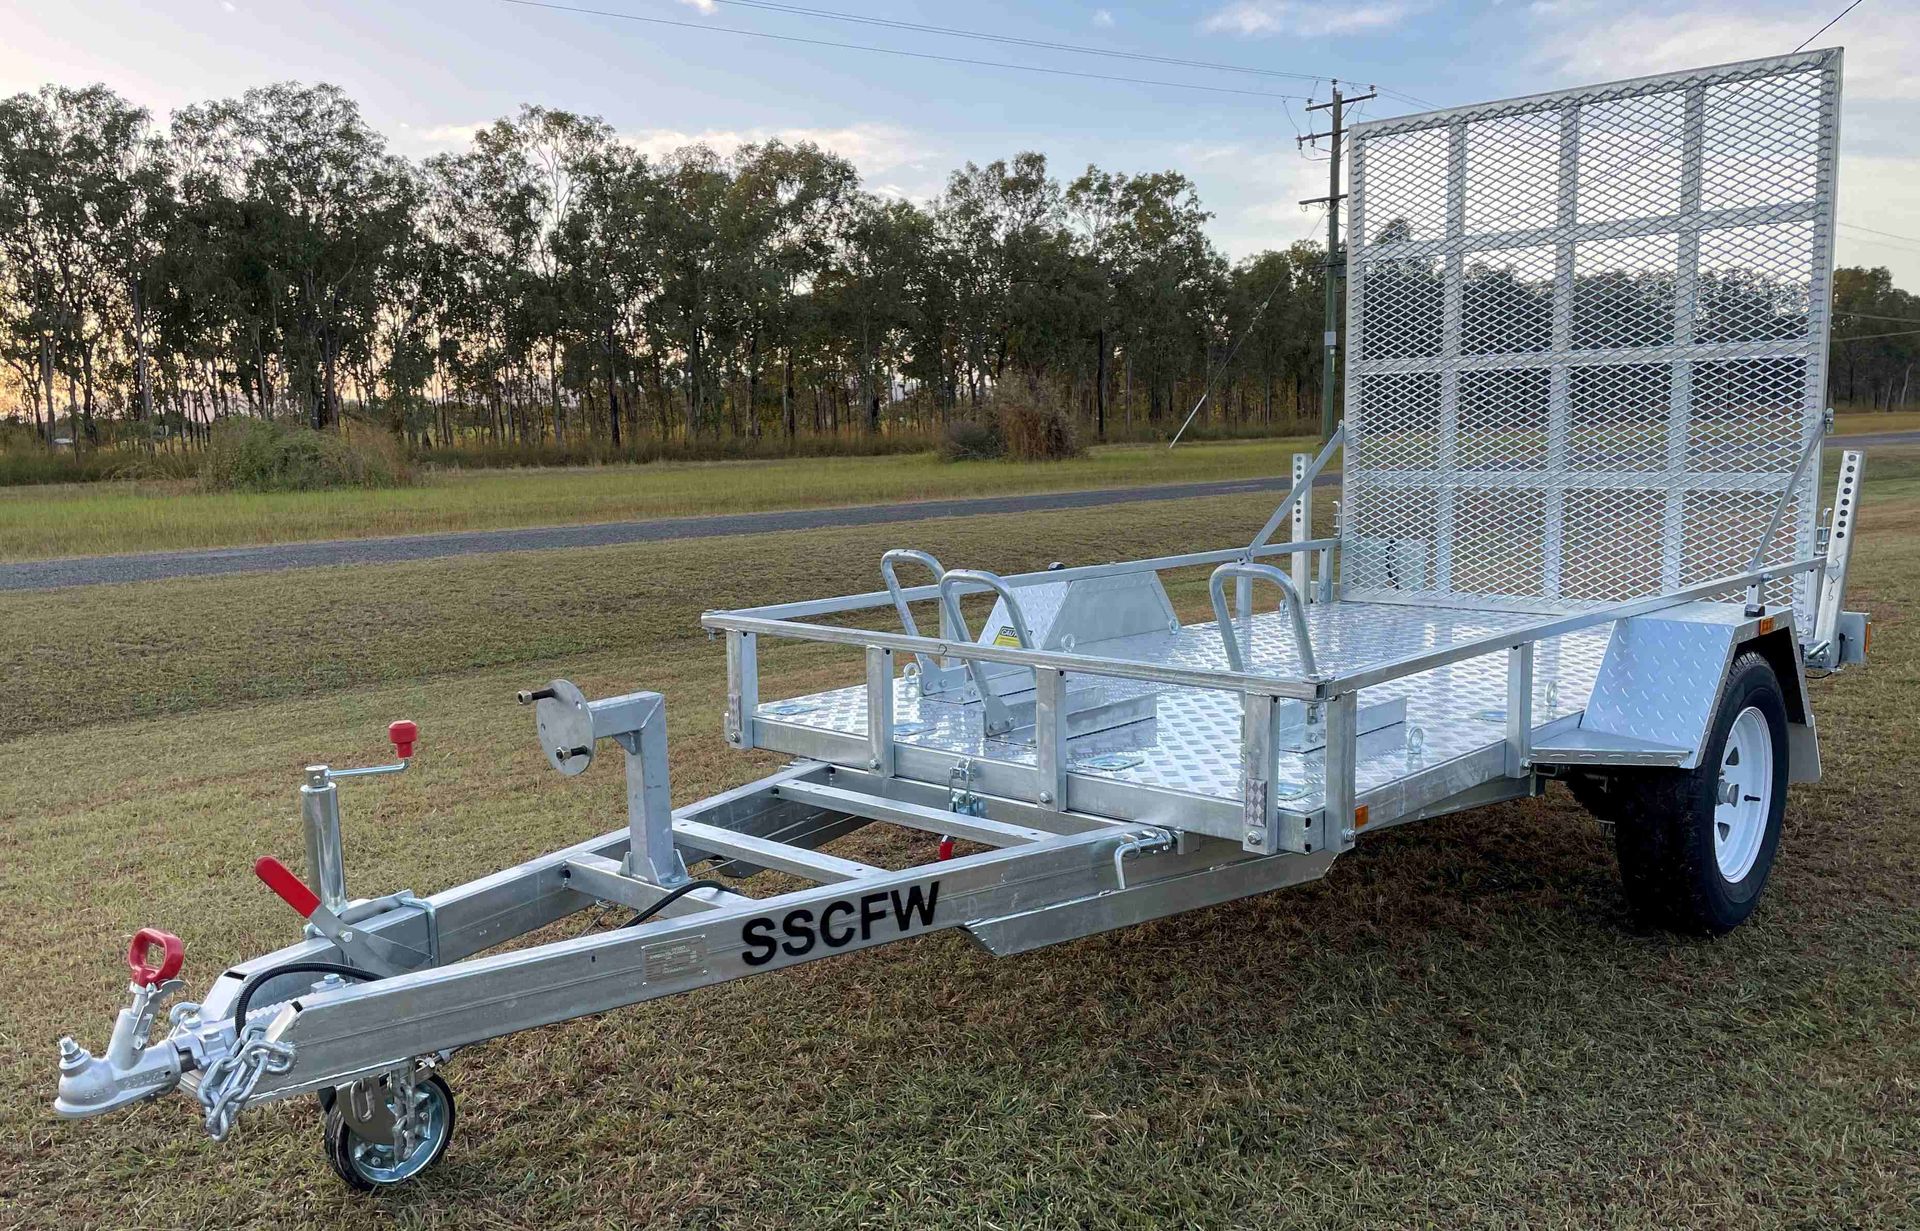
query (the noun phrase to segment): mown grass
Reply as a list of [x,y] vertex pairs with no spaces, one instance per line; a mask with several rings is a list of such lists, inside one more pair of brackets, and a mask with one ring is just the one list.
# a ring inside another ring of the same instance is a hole
[[984,462],[942,463],[931,454],[704,463],[667,463],[539,470],[429,472],[417,486],[399,489],[253,493],[202,493],[185,483],[83,484],[0,489],[0,560],[605,521],[1281,475],[1287,473],[1291,454],[1312,442],[1283,439],[1185,444],[1173,452],[1160,445],[1117,445],[1093,449],[1083,458],[1051,463]]
[[[292,920],[247,871],[260,852],[299,858],[293,789],[301,763],[378,757],[387,718],[414,716],[426,740],[412,773],[346,789],[350,881],[357,890],[435,889],[613,826],[621,813],[617,767],[565,782],[544,768],[511,690],[562,673],[596,694],[645,685],[668,695],[677,801],[765,773],[769,758],[727,753],[718,736],[723,653],[694,626],[699,607],[869,585],[886,528],[235,578],[0,597],[9,699],[0,758],[0,1117],[0,1223],[19,1226],[796,1227],[1911,1227],[1920,1221],[1920,826],[1907,781],[1920,736],[1903,715],[1920,667],[1908,605],[1920,576],[1920,461],[1873,465],[1852,597],[1876,615],[1875,663],[1815,686],[1827,780],[1794,790],[1785,850],[1766,903],[1750,926],[1719,942],[1678,940],[1627,925],[1605,834],[1562,794],[1376,835],[1318,883],[996,963],[951,933],[475,1047],[448,1066],[463,1118],[453,1150],[430,1178],[376,1201],[346,1194],[324,1166],[308,1099],[252,1112],[234,1140],[215,1146],[179,1097],[95,1124],[62,1124],[48,1112],[59,1033],[100,1044],[125,983],[117,952],[142,922],[182,932],[192,979],[293,936]],[[946,558],[1008,569],[1228,542],[1260,523],[1269,502],[1252,497],[918,524],[910,536]],[[769,695],[801,691],[855,669],[837,651],[769,649]],[[870,832],[835,848],[877,862],[928,851]]]
[[[200,493],[192,483],[160,481],[0,487],[0,561],[621,520],[1044,491],[1286,475],[1293,452],[1313,446],[1310,440],[1191,441],[1172,452],[1157,444],[1099,446],[1080,459],[1050,463],[978,462],[940,463],[932,454],[474,471],[428,471],[417,486],[404,489],[257,493]],[[1920,428],[1920,413],[1842,413],[1837,422],[1841,434]]]

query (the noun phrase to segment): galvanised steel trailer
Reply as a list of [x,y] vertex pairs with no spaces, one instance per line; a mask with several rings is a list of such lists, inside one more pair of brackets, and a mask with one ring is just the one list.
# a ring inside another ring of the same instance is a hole
[[[149,930],[135,937],[131,994],[102,1056],[63,1039],[57,1112],[86,1117],[183,1087],[220,1139],[250,1105],[317,1094],[329,1159],[349,1184],[372,1189],[416,1176],[447,1148],[455,1107],[439,1066],[466,1044],[951,927],[1003,955],[1314,879],[1376,831],[1539,791],[1557,777],[1614,827],[1629,900],[1676,928],[1717,934],[1745,920],[1767,882],[1789,785],[1821,771],[1805,672],[1838,670],[1866,655],[1867,620],[1842,608],[1862,459],[1846,452],[1828,515],[1818,516],[1840,52],[1817,52],[1358,125],[1354,138],[1346,425],[1317,456],[1296,458],[1293,489],[1251,542],[1226,549],[1001,577],[901,549],[876,562],[885,587],[868,594],[707,614],[729,651],[728,742],[798,758],[775,775],[677,810],[670,807],[663,699],[648,691],[591,701],[563,679],[524,693],[550,764],[575,776],[609,739],[625,753],[628,823],[609,833],[433,895],[348,896],[337,800],[341,779],[405,769],[417,731],[395,723],[399,763],[360,771],[311,767],[301,791],[307,878],[266,857],[256,870],[307,922],[301,942],[230,967],[151,1040],[159,1005],[181,987],[179,941]],[[762,700],[757,656],[767,639],[832,643],[865,655],[857,683],[796,699]],[[826,851],[833,840],[870,824],[925,834],[927,862],[891,871]],[[634,912],[625,926],[534,947],[502,948],[528,932],[608,902]],[[1344,493],[1334,536],[1311,537],[1313,480],[1344,445]],[[1161,575],[1208,569],[1214,620],[1182,622]],[[755,898],[745,883],[771,869],[807,887]],[[994,599],[977,635],[961,600]]]

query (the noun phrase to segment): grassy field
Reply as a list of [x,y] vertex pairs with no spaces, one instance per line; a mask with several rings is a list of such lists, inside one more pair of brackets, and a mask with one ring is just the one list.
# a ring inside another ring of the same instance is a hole
[[[1278,440],[1189,443],[1171,451],[1155,444],[1098,447],[1079,460],[1049,464],[985,463],[944,464],[929,455],[435,473],[419,486],[395,490],[276,493],[199,493],[183,481],[0,488],[0,560],[22,559],[635,519],[1285,475],[1293,452],[1313,446],[1311,440]],[[1920,428],[1920,413],[1841,414],[1840,433]]]
[[185,483],[84,484],[0,489],[0,560],[634,519],[1284,475],[1294,451],[1312,446],[1308,440],[1278,440],[1191,443],[1172,451],[1154,444],[1098,447],[1076,460],[1039,464],[1003,462],[942,463],[932,453],[891,456],[432,473],[421,485],[403,489],[268,493],[199,493]]
[[[1716,943],[1638,932],[1626,922],[1607,836],[1563,793],[1369,837],[1321,883],[997,962],[948,933],[472,1048],[448,1066],[462,1118],[452,1150],[430,1178],[376,1201],[348,1195],[326,1168],[309,1099],[257,1110],[224,1146],[206,1140],[180,1097],[99,1122],[67,1125],[50,1115],[56,1037],[69,1030],[97,1048],[124,990],[124,937],[145,922],[181,932],[196,986],[231,959],[290,941],[292,917],[249,874],[257,854],[300,858],[294,791],[302,763],[375,759],[386,719],[415,717],[425,742],[410,774],[344,787],[350,883],[359,892],[439,888],[617,825],[623,798],[617,768],[565,782],[546,769],[511,691],[560,674],[596,694],[646,685],[668,696],[679,802],[766,773],[770,758],[727,753],[719,736],[724,654],[696,628],[700,609],[758,598],[869,588],[888,527],[54,592],[0,595],[0,648],[10,702],[0,713],[0,999],[0,1225],[27,1227],[1304,1227],[1914,1227],[1920,1218],[1920,818],[1910,794],[1920,728],[1901,720],[1920,678],[1920,645],[1906,609],[1920,581],[1920,452],[1876,453],[1851,599],[1876,616],[1875,663],[1815,685],[1827,781],[1794,789],[1785,848],[1766,902],[1750,926]],[[1244,538],[1269,508],[1253,496],[916,524],[911,538],[945,558],[1003,568],[1086,562]],[[767,650],[768,695],[801,691],[858,670],[842,652],[792,646]],[[863,833],[833,849],[879,863],[929,853],[910,840]],[[1196,577],[1175,589],[1183,609],[1200,603]]]

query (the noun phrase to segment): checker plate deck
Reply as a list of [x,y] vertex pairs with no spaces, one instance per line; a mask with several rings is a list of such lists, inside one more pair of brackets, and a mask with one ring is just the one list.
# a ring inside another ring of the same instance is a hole
[[[1229,690],[1161,687],[1155,719],[1073,740],[1068,746],[1071,772],[1228,800],[1239,800],[1241,787],[1241,697]],[[1411,774],[1504,741],[1507,658],[1498,652],[1366,689],[1361,699],[1406,698],[1408,722],[1360,738],[1355,788],[1362,794]],[[1308,621],[1318,664],[1323,673],[1359,670],[1535,621],[1538,613],[1338,601],[1308,606]],[[894,681],[895,743],[1023,766],[1036,763],[1032,745],[984,738],[979,709],[921,699],[910,676]],[[1610,624],[1541,641],[1536,646],[1533,710],[1536,730],[1585,709],[1611,632]],[[868,727],[864,684],[761,705],[756,713],[765,747],[804,755],[805,747],[781,743],[781,727],[808,729],[865,739]],[[1103,657],[1224,672],[1228,664],[1216,624],[1185,625],[1177,634],[1123,639],[1101,647]],[[1281,808],[1308,813],[1323,806],[1324,752],[1280,752],[1275,784]],[[1296,679],[1301,672],[1287,623],[1277,612],[1252,617],[1249,671]],[[1109,690],[1153,690],[1156,686],[1134,681],[1107,680]]]

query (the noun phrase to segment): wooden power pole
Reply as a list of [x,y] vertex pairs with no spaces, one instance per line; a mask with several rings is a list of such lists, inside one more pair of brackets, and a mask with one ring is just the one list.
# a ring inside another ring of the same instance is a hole
[[1332,436],[1335,424],[1335,397],[1337,377],[1338,321],[1338,278],[1345,266],[1339,255],[1340,202],[1347,196],[1341,189],[1342,141],[1344,133],[1344,107],[1376,98],[1377,92],[1371,91],[1361,96],[1345,97],[1335,80],[1329,102],[1309,104],[1307,111],[1326,110],[1330,112],[1331,123],[1329,131],[1302,135],[1299,144],[1317,143],[1322,136],[1330,139],[1329,190],[1327,197],[1302,200],[1301,205],[1324,204],[1327,212],[1327,242],[1324,272],[1324,293],[1323,376],[1321,392],[1322,441]]

